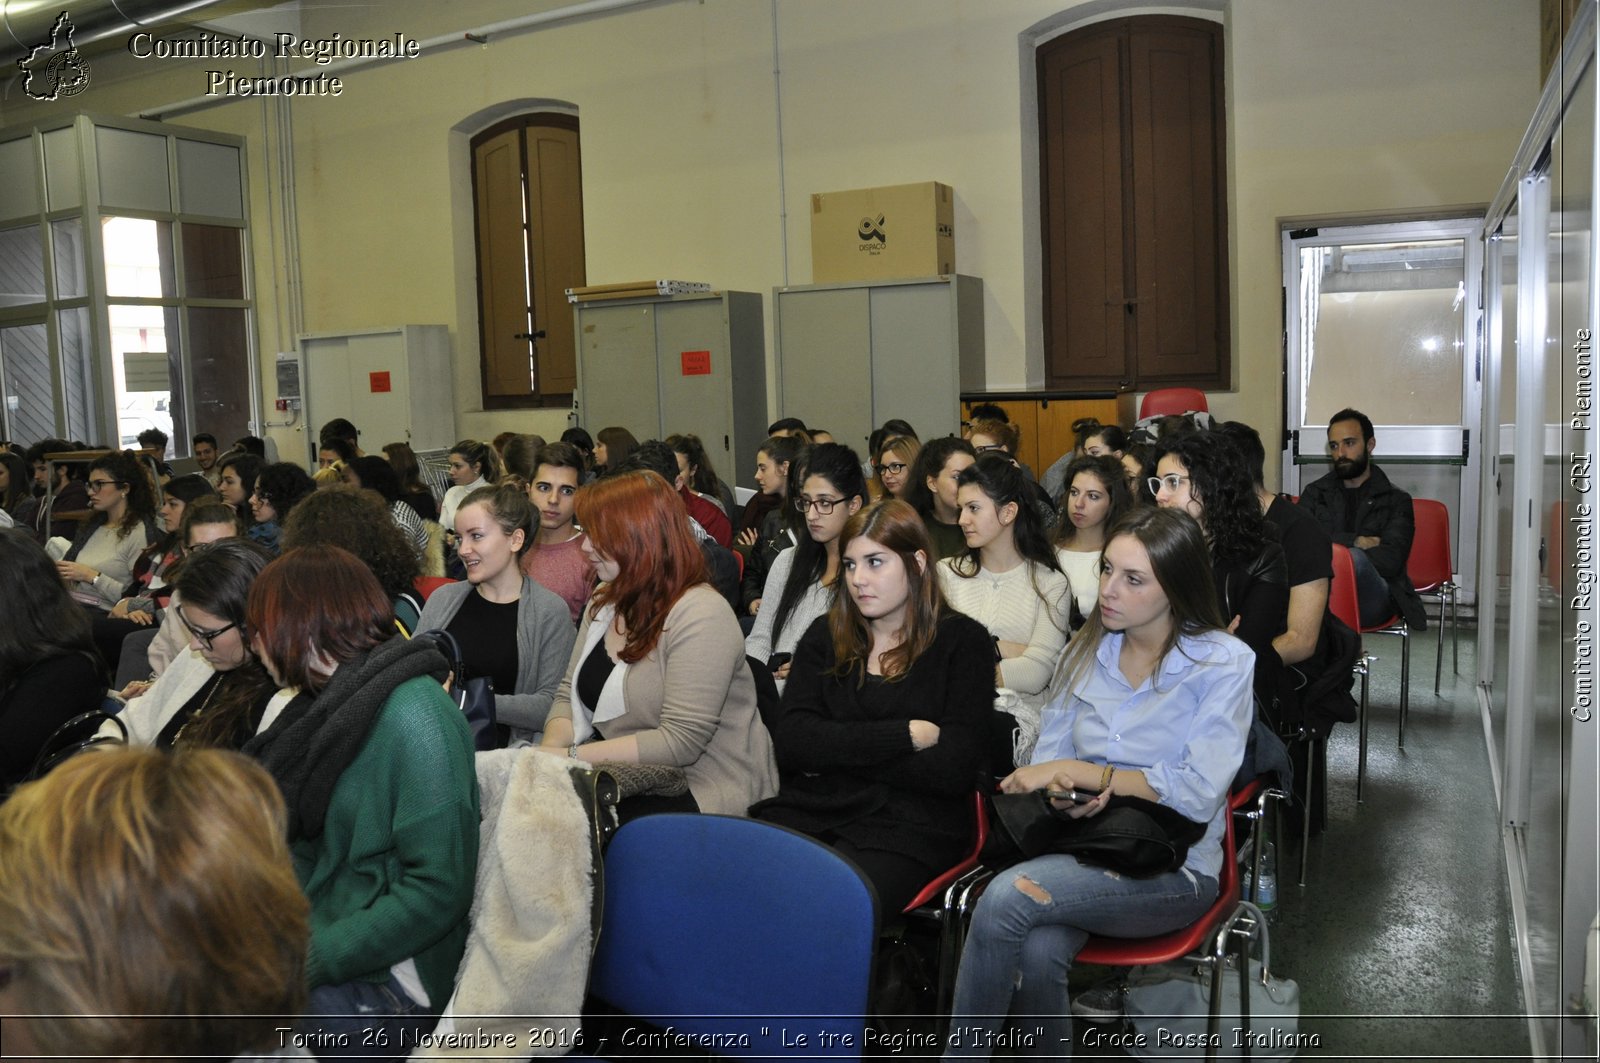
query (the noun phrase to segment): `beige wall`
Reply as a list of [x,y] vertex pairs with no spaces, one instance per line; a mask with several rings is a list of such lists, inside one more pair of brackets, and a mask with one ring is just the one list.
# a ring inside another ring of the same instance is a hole
[[[556,434],[563,414],[480,412],[466,139],[508,100],[534,99],[575,105],[581,120],[589,282],[673,276],[758,292],[810,281],[808,195],[817,191],[924,180],[947,181],[957,190],[958,270],[984,278],[988,385],[1008,389],[1041,382],[1032,88],[1028,44],[1076,22],[1132,7],[1097,0],[778,0],[776,7],[762,0],[670,0],[348,74],[342,98],[297,100],[292,107],[304,331],[321,332],[409,322],[448,324],[456,352],[456,419],[462,434],[484,436],[505,428]],[[1364,216],[1489,201],[1537,99],[1537,8],[1498,0],[1232,0],[1196,12],[1227,23],[1233,324],[1236,390],[1213,396],[1212,411],[1267,427],[1280,423],[1280,220]],[[282,236],[272,230],[285,216],[267,156],[278,157],[274,106],[249,99],[171,119],[248,137],[262,352],[291,346]],[[383,5],[305,4],[303,34],[433,36],[557,6],[513,0],[391,0]],[[94,83],[74,104],[97,112],[134,113],[201,94],[204,63],[153,62],[108,55],[94,59]],[[27,123],[49,105],[20,106],[14,92],[0,123]],[[386,426],[363,426],[374,445]],[[255,75],[255,63],[224,64]]]

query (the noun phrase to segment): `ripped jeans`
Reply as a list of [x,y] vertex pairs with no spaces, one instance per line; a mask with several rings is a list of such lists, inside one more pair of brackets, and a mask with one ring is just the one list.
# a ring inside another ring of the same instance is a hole
[[1017,1055],[1071,1057],[1072,1026],[1066,981],[1072,960],[1091,934],[1136,938],[1171,932],[1197,920],[1217,897],[1217,880],[1185,870],[1138,880],[1080,862],[1073,856],[1052,854],[1025,861],[996,875],[978,902],[959,968],[946,1058],[987,1058],[1008,1026],[1008,1015],[1021,1035],[1038,1035],[1012,1049]]

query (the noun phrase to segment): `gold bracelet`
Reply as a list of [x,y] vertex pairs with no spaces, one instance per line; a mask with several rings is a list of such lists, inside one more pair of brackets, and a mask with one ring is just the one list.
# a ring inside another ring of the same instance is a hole
[[1111,786],[1114,773],[1114,769],[1108,762],[1105,766],[1101,777],[1099,790],[1104,791]]

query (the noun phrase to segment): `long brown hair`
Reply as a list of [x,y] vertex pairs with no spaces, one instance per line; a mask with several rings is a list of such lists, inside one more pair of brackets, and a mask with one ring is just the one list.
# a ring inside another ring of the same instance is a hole
[[[890,497],[859,510],[846,524],[840,535],[841,557],[854,538],[865,537],[898,555],[904,567],[910,591],[899,645],[880,657],[884,676],[891,681],[903,678],[936,638],[938,622],[946,608],[934,568],[935,554],[923,521],[908,503]],[[864,682],[871,645],[869,624],[846,587],[837,594],[828,616],[836,663],[832,674],[844,678],[859,668],[858,683]]]
[[597,553],[617,563],[619,572],[615,580],[601,585],[591,598],[591,618],[602,605],[612,605],[626,627],[626,642],[619,655],[623,662],[635,664],[655,648],[670,610],[689,588],[708,580],[705,558],[690,529],[684,504],[670,485],[654,471],[618,473],[581,488],[575,498],[576,517]]

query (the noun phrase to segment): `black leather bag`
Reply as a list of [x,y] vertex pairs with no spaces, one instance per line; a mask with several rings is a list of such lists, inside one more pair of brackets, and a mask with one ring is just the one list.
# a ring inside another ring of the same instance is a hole
[[1000,867],[1049,853],[1071,854],[1086,863],[1105,867],[1131,877],[1151,877],[1183,867],[1189,847],[1203,836],[1207,825],[1190,821],[1168,807],[1136,797],[1113,796],[1103,811],[1091,817],[1074,818],[1055,808],[1043,790],[1019,794],[994,794],[989,796],[989,838],[979,859],[988,866]]
[[449,693],[470,725],[476,751],[486,751],[500,748],[505,744],[496,718],[495,699],[491,678],[486,676],[472,677],[467,671],[459,643],[452,633],[441,629],[433,629],[416,634],[415,638],[432,641],[444,656],[454,676]]
[[[26,782],[41,779],[62,762],[88,749],[101,745],[127,745],[127,725],[115,714],[103,709],[96,709],[76,716],[60,725],[45,742],[26,777]],[[102,725],[109,722],[121,733],[116,737],[98,734]]]

